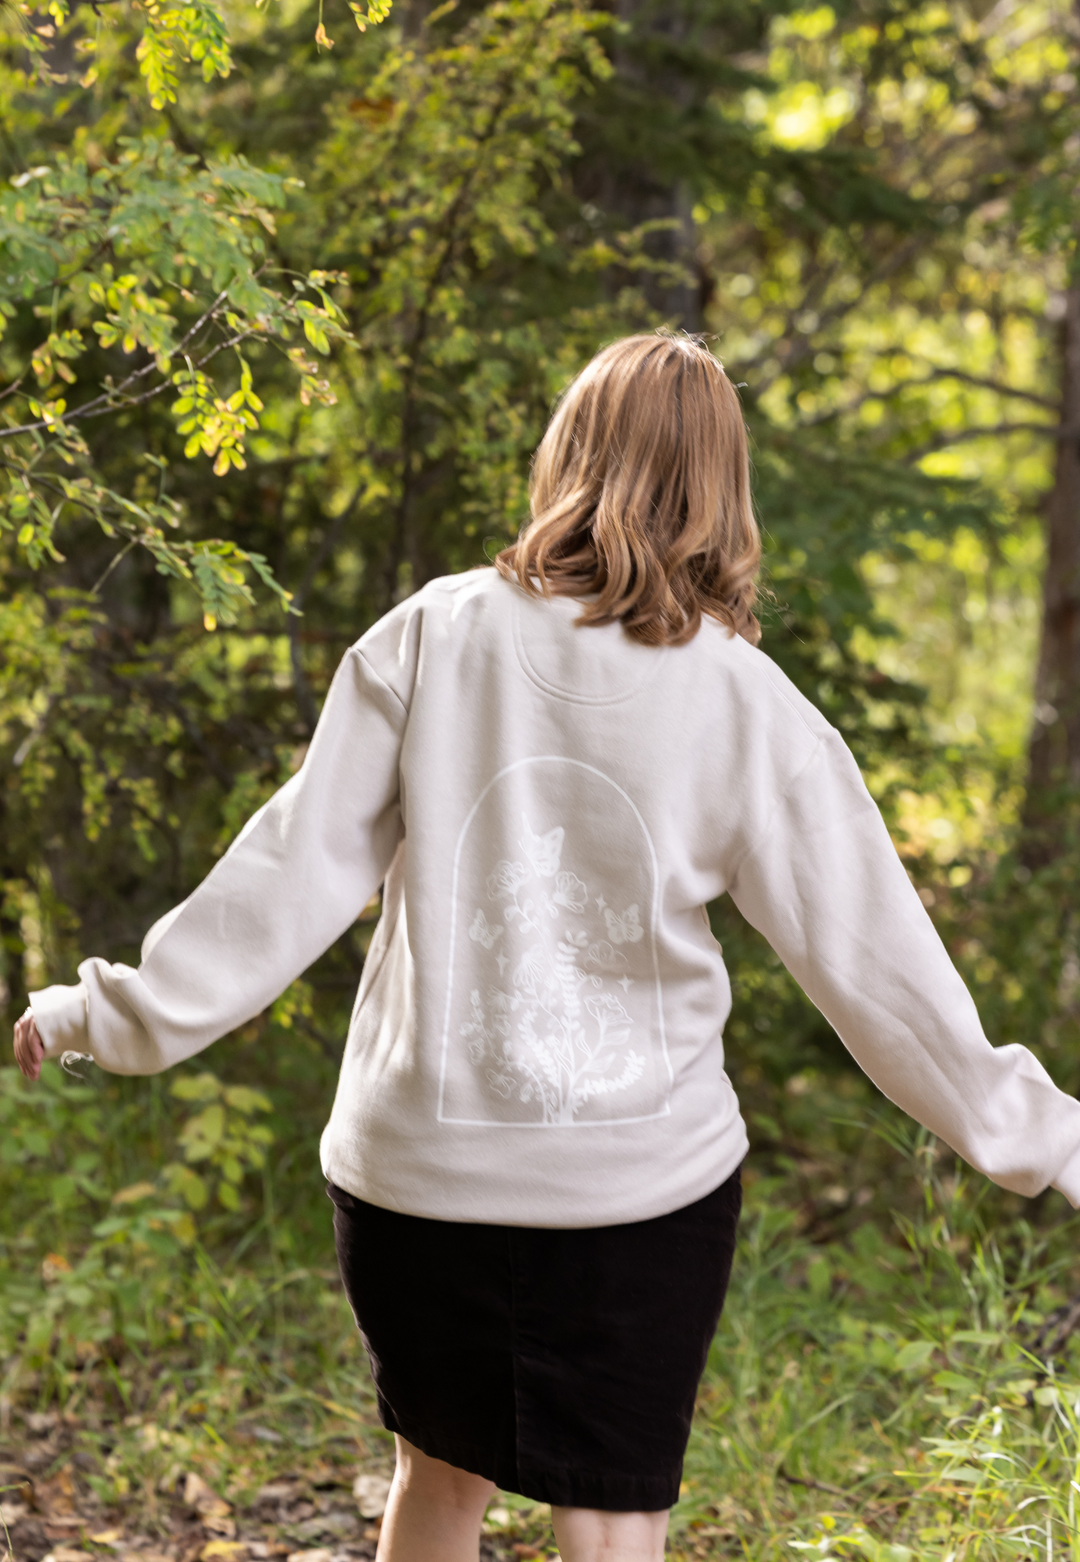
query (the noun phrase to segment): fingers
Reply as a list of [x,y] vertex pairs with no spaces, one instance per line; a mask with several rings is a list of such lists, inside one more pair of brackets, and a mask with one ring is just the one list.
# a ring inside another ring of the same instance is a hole
[[39,1078],[44,1054],[44,1047],[31,1010],[27,1010],[25,1014],[16,1022],[14,1034],[14,1049],[16,1062],[23,1075],[30,1080],[35,1081]]

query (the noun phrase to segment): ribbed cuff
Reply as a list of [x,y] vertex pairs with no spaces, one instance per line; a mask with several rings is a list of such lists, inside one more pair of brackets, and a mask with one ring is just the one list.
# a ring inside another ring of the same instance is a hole
[[1063,1194],[1074,1208],[1080,1208],[1080,1148],[1078,1148],[1053,1181],[1052,1186]]
[[29,995],[35,1021],[45,1049],[45,1058],[59,1058],[66,1050],[89,1052],[88,1031],[88,988],[81,982],[74,986],[55,985]]

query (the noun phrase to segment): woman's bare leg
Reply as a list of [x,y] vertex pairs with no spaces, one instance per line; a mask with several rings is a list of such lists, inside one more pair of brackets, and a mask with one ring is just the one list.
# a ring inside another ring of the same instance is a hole
[[564,1507],[552,1507],[552,1523],[562,1562],[662,1562],[668,1526],[668,1511],[627,1513]]
[[377,1547],[377,1562],[478,1562],[480,1528],[485,1510],[495,1489],[492,1482],[424,1454],[398,1435],[396,1441],[397,1464]]

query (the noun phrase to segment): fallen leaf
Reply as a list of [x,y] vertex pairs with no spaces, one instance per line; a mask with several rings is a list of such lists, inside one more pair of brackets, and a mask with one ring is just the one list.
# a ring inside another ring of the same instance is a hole
[[7,1525],[13,1525],[18,1523],[29,1515],[30,1509],[25,1503],[18,1501],[9,1501],[0,1504],[0,1522]]
[[243,1541],[216,1539],[207,1543],[199,1553],[200,1562],[214,1562],[214,1559],[220,1559],[220,1562],[233,1562],[247,1553],[247,1547]]
[[109,1529],[88,1536],[90,1541],[96,1544],[110,1546],[123,1539],[123,1531],[119,1529]]
[[254,1503],[282,1502],[290,1500],[300,1488],[300,1482],[287,1480],[268,1483],[259,1489],[255,1495]]
[[361,1516],[367,1518],[380,1517],[385,1511],[391,1484],[390,1479],[382,1475],[372,1474],[359,1474],[353,1484],[353,1496],[357,1503]]
[[212,1534],[230,1542],[236,1539],[236,1522],[233,1518],[211,1513],[203,1513],[200,1518],[204,1528]]
[[332,1562],[333,1553],[327,1548],[316,1548],[307,1550],[299,1550],[288,1554],[285,1562]]
[[322,1514],[304,1520],[291,1526],[293,1537],[296,1542],[325,1543],[328,1537],[344,1537],[353,1533],[357,1526],[358,1518],[355,1510],[330,1510]]
[[54,1562],[93,1562],[92,1554],[79,1548],[63,1545],[55,1547],[50,1554]]
[[72,1532],[81,1529],[84,1521],[77,1516],[58,1517],[53,1516],[43,1520],[43,1530],[45,1539],[50,1542],[63,1542],[72,1538]]
[[69,1467],[65,1466],[56,1476],[47,1481],[34,1483],[34,1506],[47,1520],[72,1515],[75,1509],[74,1498],[76,1491],[74,1480]]
[[188,1507],[193,1508],[203,1520],[210,1518],[218,1519],[227,1517],[231,1512],[231,1506],[216,1494],[196,1472],[188,1472],[185,1477],[183,1492],[183,1501]]

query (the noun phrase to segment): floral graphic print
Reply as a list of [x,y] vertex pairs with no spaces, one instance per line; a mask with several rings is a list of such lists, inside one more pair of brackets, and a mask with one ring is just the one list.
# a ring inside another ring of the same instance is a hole
[[[619,871],[637,844],[606,798],[604,809],[593,809],[588,842],[575,842],[572,823],[555,823],[534,800],[509,819],[506,812],[475,833],[492,845],[501,838],[504,852],[467,864],[468,898],[459,902],[468,947],[458,957],[464,976],[457,1004],[448,1004],[447,1052],[468,1077],[449,1081],[446,1120],[485,1121],[565,1128],[589,1122],[632,1121],[667,1109],[666,1054],[657,1060],[658,996],[651,935],[647,935],[648,885],[643,862],[635,875]],[[613,891],[624,879],[638,897],[624,902]]]

